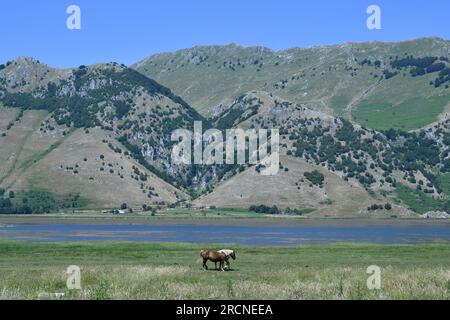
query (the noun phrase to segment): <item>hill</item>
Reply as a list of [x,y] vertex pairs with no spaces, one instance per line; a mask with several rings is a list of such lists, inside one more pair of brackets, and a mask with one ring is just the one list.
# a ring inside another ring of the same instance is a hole
[[[281,159],[282,169],[277,175],[268,177],[260,175],[254,168],[250,168],[220,185],[211,193],[197,199],[196,204],[202,206],[215,206],[227,208],[248,208],[253,205],[264,205],[269,207],[276,205],[281,209],[298,209],[300,214],[314,212],[315,217],[319,214],[328,216],[343,215],[356,215],[366,212],[366,208],[371,204],[369,195],[363,188],[356,184],[352,184],[343,180],[337,175],[323,168],[308,163],[301,159],[283,156]],[[325,181],[323,186],[313,184],[304,176],[305,172],[311,172],[318,169],[324,176]]]
[[[22,190],[28,192],[27,199],[35,194],[47,194],[60,199],[70,196],[78,197],[79,201],[70,209],[91,208],[118,208],[125,203],[132,208],[141,208],[143,204],[153,206],[165,203],[172,203],[185,196],[183,192],[166,183],[129,156],[117,153],[110,148],[111,142],[116,146],[121,146],[113,139],[111,135],[99,128],[88,130],[78,129],[63,131],[56,129],[51,133],[44,133],[41,129],[41,123],[48,119],[48,113],[30,110],[24,112],[22,119],[15,124],[1,140],[3,160],[0,165],[0,184],[3,188],[16,191],[18,199],[23,197],[19,194]],[[16,109],[8,109],[7,112],[21,112]],[[1,124],[0,131],[5,127]]]
[[[283,160],[278,174],[275,178],[258,177],[254,167],[250,167],[247,171],[223,183],[211,194],[206,195],[199,203],[211,205],[215,202],[243,207],[262,203],[266,205],[271,203],[285,208],[294,204],[301,208],[314,208],[320,210],[328,205],[324,212],[346,212],[343,208],[333,208],[330,203],[339,203],[354,208],[347,212],[365,213],[383,208],[387,203],[392,215],[392,205],[398,205],[423,213],[431,209],[449,211],[449,195],[445,185],[450,167],[449,150],[450,119],[442,121],[427,129],[410,132],[392,130],[378,131],[355,125],[344,119],[334,117],[282,99],[266,92],[252,91],[241,96],[229,105],[220,109],[211,121],[217,128],[238,127],[245,129],[264,128],[280,128],[280,151],[292,165],[284,165]],[[323,189],[305,176],[305,171],[310,173],[316,171],[322,172],[324,181]],[[336,194],[337,198],[325,196],[328,182],[328,193],[348,186],[347,181],[354,190]],[[317,191],[321,192],[314,194],[304,194],[305,187]],[[353,202],[350,195],[359,193],[359,201]],[[409,214],[404,210],[400,209],[399,214]],[[253,188],[248,184],[253,180]],[[374,210],[365,210],[370,206]]]
[[[33,59],[22,57],[7,64],[0,72],[1,86],[0,91],[2,119],[0,130],[2,155],[5,159],[0,168],[0,186],[7,190],[44,190],[56,195],[78,194],[94,207],[115,207],[123,202],[139,206],[172,203],[182,198],[185,193],[168,183],[177,184],[162,169],[166,163],[170,165],[169,152],[166,147],[170,138],[170,132],[179,126],[192,126],[194,119],[203,119],[180,98],[172,94],[170,90],[122,65],[110,63],[64,70],[53,69]],[[162,146],[167,153],[160,152],[159,157],[144,157],[140,149],[146,148],[146,154],[156,154]]]
[[449,110],[450,94],[449,86],[450,82],[450,41],[437,38],[427,38],[395,43],[368,42],[306,48],[294,48],[277,52],[264,47],[244,47],[233,44],[225,46],[200,46],[171,53],[157,54],[137,63],[131,67],[171,88],[204,116],[209,117],[213,116],[215,110],[229,104],[240,95],[253,90],[265,91],[292,102],[306,104],[309,108],[351,120],[371,128],[382,129],[392,128],[406,130],[417,129],[436,121],[440,115]]
[[[26,213],[87,208],[134,208],[184,205],[185,201],[202,206],[215,206],[249,208],[258,212],[308,214],[325,216],[360,215],[407,215],[450,210],[450,119],[438,111],[446,104],[447,68],[446,56],[418,56],[426,51],[420,44],[429,46],[428,54],[439,54],[447,42],[437,39],[423,39],[399,44],[370,44],[378,48],[371,56],[353,58],[361,70],[383,70],[383,61],[377,54],[415,49],[418,55],[389,56],[389,72],[383,72],[384,78],[377,77],[375,90],[385,87],[384,105],[378,104],[365,107],[353,102],[346,113],[311,100],[304,102],[292,91],[279,89],[242,91],[245,86],[253,86],[251,78],[219,104],[199,111],[209,115],[207,119],[171,90],[137,71],[117,63],[105,63],[68,69],[55,69],[31,58],[21,57],[0,67],[0,213]],[[281,161],[279,174],[274,177],[260,176],[262,165],[175,165],[171,158],[172,147],[171,134],[174,129],[192,129],[195,121],[203,121],[203,129],[279,129]],[[340,46],[306,49],[292,49],[292,57],[278,58],[271,68],[282,67],[286,62],[285,72],[294,70],[293,57],[300,52],[310,59],[317,59],[319,52],[334,52],[337,56],[366,52],[368,44],[349,44]],[[392,115],[393,110],[413,127],[428,126],[414,130],[388,128],[374,129],[367,125],[355,123],[356,112],[379,113],[396,123],[399,118]],[[209,73],[205,58],[198,59],[186,72],[176,71],[189,76],[191,68],[203,73],[196,78],[219,77],[223,73],[238,75],[236,67]],[[266,48],[214,47],[218,54],[259,54],[267,58],[275,53]],[[409,103],[392,104],[388,101],[399,101],[403,98],[414,103],[414,110],[421,112],[430,107],[424,101],[432,102],[436,117],[421,118],[407,113]],[[222,92],[220,82],[211,81],[208,85],[212,94],[208,99],[228,94],[240,82],[231,78],[224,82],[228,89]],[[355,69],[349,83],[344,81],[347,70],[336,69],[337,82],[349,87],[342,92],[350,93],[363,86],[356,78]],[[421,83],[426,77],[436,77],[433,85],[410,87],[415,80]],[[264,73],[264,65],[246,64],[241,69],[253,68],[258,77]],[[318,95],[320,82],[327,86],[325,74],[311,92]],[[329,61],[326,54],[317,63],[323,68]],[[149,60],[164,59],[174,54],[164,54]],[[369,89],[362,100],[373,98]],[[400,81],[405,88],[396,85],[394,81]],[[277,75],[268,71],[266,75]]]

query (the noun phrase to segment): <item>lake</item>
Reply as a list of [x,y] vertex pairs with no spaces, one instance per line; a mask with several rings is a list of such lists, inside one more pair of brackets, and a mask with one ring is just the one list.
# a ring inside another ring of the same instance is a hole
[[420,243],[450,243],[450,228],[446,227],[428,226],[401,227],[397,226],[253,226],[176,224],[160,225],[100,224],[96,225],[76,224],[49,224],[47,225],[22,225],[0,226],[0,237],[17,240],[40,241],[87,241],[104,240],[127,241],[174,242],[236,244],[256,246],[288,246],[306,244],[316,244],[342,242],[351,242],[393,244]]

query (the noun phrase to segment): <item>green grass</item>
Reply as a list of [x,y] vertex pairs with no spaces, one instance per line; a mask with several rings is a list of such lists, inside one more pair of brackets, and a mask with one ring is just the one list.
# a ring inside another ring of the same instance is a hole
[[82,208],[87,206],[89,202],[87,199],[81,198],[78,194],[58,195],[43,189],[34,188],[34,189],[24,191],[16,192],[15,198],[12,201],[13,205],[17,207],[27,206],[31,209],[33,213],[44,213],[57,212],[61,210],[73,210],[76,208]]
[[449,195],[450,197],[450,173],[442,173],[437,175],[437,180],[440,188],[441,187],[442,189],[444,194]]
[[305,208],[298,211],[303,215],[309,214],[314,212],[315,211],[317,210],[314,208]]
[[[247,209],[239,208],[226,208],[204,209],[200,210],[186,209],[181,209],[178,208],[156,214],[168,218],[215,218],[219,219],[232,218],[234,219],[239,218],[252,218],[259,219],[263,218],[284,217],[293,217],[293,214],[267,214],[254,212]],[[306,208],[299,211],[303,214],[311,213],[316,210],[312,208]]]
[[[211,245],[105,242],[52,243],[13,242],[0,239],[0,299],[37,299],[40,295],[61,292],[66,293],[63,299],[304,299],[450,299],[448,287],[450,260],[450,246],[442,244],[418,245],[385,245],[351,244],[313,245],[291,248],[265,248],[235,247],[238,259],[232,262],[232,271],[220,272],[214,270],[204,271],[196,260],[200,249],[222,247]],[[81,269],[81,291],[69,291],[66,287],[67,276],[64,272],[69,265],[78,265]],[[381,290],[368,290],[366,284],[367,279],[366,268],[371,265],[381,266]]]
[[336,114],[341,116],[345,115],[345,110],[348,105],[350,102],[350,101],[349,97],[342,95],[336,95],[338,96],[333,96],[330,100],[330,105],[332,109],[336,112]]
[[264,215],[249,211],[245,209],[222,208],[212,209],[195,210],[189,209],[178,209],[178,208],[163,214],[164,217],[187,218],[260,218],[266,216]]
[[411,130],[420,128],[435,121],[440,113],[442,113],[445,107],[450,102],[450,96],[437,96],[439,97],[421,98],[418,97],[409,99],[404,102],[394,106],[390,103],[375,103],[363,104],[354,109],[352,113],[354,120],[367,127],[376,129],[385,130],[392,128],[406,130]]
[[401,184],[398,184],[396,188],[396,192],[400,200],[408,206],[412,210],[419,213],[425,213],[430,211],[439,210],[441,202],[431,197],[420,191],[412,189],[408,187]]

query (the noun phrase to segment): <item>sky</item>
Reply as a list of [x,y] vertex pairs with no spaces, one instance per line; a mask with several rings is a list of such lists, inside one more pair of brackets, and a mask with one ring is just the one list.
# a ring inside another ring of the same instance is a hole
[[[30,56],[55,67],[71,67],[96,63],[114,61],[129,65],[153,54],[187,48],[197,45],[222,45],[233,43],[247,46],[261,45],[277,50],[299,47],[369,41],[398,41],[433,36],[450,39],[450,25],[448,15],[450,11],[450,0],[409,1],[405,0],[316,0],[312,1],[292,0],[163,0],[159,1],[149,0],[69,0],[41,0],[37,1],[21,0],[2,0],[0,4],[0,64],[20,56]],[[366,23],[369,16],[366,11],[370,5],[378,5],[381,10],[381,30],[368,30]],[[70,15],[66,12],[69,5],[77,5],[81,11],[81,30],[68,30],[66,22]]]

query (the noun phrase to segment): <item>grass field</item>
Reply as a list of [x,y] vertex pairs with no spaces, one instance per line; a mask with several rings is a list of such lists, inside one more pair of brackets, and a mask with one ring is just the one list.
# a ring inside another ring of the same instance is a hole
[[[202,271],[200,263],[196,262],[201,245],[185,244],[128,243],[120,242],[47,243],[13,242],[0,239],[0,299],[56,299],[54,293],[64,293],[63,299],[361,299],[450,299],[450,246],[441,244],[425,245],[394,245],[384,246],[364,244],[311,245],[294,248],[261,248],[237,247],[237,260],[232,262],[232,271]],[[81,269],[81,291],[69,291],[66,287],[67,276],[64,270],[70,265],[78,265]],[[366,285],[367,277],[366,270],[371,264],[381,267],[381,290],[369,290]]]
[[353,118],[361,124],[370,128],[385,130],[392,128],[404,130],[414,130],[422,127],[437,120],[438,115],[443,112],[444,108],[450,100],[450,96],[438,96],[440,97],[420,98],[412,98],[404,102],[394,106],[389,103],[371,103],[358,106],[352,113]]
[[433,198],[420,191],[413,189],[399,183],[396,188],[396,192],[400,200],[410,208],[416,212],[421,213],[425,213],[429,211],[435,210],[439,210],[441,201]]

